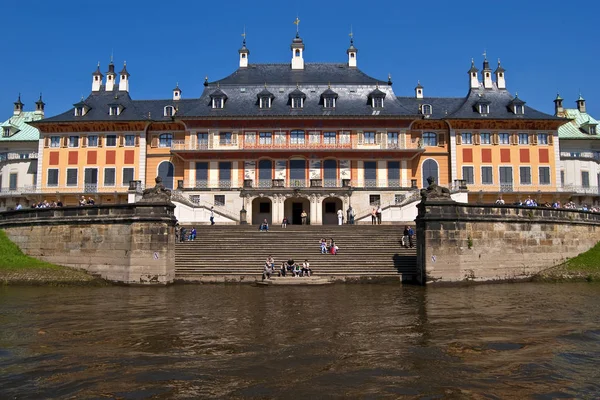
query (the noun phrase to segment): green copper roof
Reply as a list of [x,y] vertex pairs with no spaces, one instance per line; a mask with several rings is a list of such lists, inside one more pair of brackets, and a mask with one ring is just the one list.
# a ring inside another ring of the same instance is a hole
[[571,121],[559,127],[558,131],[559,139],[585,139],[600,140],[600,135],[589,135],[581,126],[598,124],[600,123],[587,113],[583,113],[576,109],[565,109],[566,118],[571,119]]
[[[28,122],[36,121],[42,119],[43,115],[37,115],[33,112],[21,112],[20,115],[11,117],[0,125],[2,132],[0,132],[0,142],[13,141],[35,141],[39,140],[39,130],[28,124]],[[3,132],[5,127],[11,128],[11,131],[17,132],[8,137],[3,136]]]

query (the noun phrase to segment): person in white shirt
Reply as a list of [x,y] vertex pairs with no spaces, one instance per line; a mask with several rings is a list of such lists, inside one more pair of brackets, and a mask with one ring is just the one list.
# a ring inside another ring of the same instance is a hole
[[302,271],[301,269],[302,276],[306,276],[305,275],[310,277],[312,272],[308,260],[309,259],[305,259],[304,264],[303,262]]
[[16,210],[20,210],[22,209],[22,205],[19,203],[17,203],[15,209]]
[[502,197],[500,197],[496,200],[496,204],[500,205],[504,205],[505,203],[505,202]]
[[339,209],[337,213],[338,219],[338,225],[342,225],[343,223],[343,213],[342,209]]

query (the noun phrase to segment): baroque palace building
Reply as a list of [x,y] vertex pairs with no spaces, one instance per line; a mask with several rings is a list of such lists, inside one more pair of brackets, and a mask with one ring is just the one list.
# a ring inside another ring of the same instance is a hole
[[426,179],[432,175],[440,185],[469,187],[469,202],[493,202],[501,194],[507,202],[530,196],[549,201],[559,193],[560,173],[557,129],[566,120],[531,109],[506,90],[505,71],[500,64],[493,72],[486,57],[481,74],[473,62],[468,72],[470,89],[465,97],[449,98],[425,97],[423,85],[417,84],[413,96],[403,97],[394,94],[391,77],[379,80],[364,73],[357,66],[358,51],[351,38],[345,63],[305,63],[305,44],[297,32],[291,43],[291,62],[279,64],[251,64],[245,38],[239,52],[239,68],[224,79],[205,82],[201,97],[185,99],[178,85],[167,100],[133,100],[129,94],[129,74],[125,66],[117,75],[112,60],[104,77],[99,68],[92,74],[92,93],[64,113],[32,123],[40,130],[37,197],[60,197],[64,204],[74,204],[81,195],[92,195],[100,203],[127,202],[130,180],[151,186],[159,175],[166,187],[173,188],[184,203],[206,209],[212,206],[229,222],[239,221],[239,210],[246,209],[248,222],[280,222],[284,215],[297,224],[304,209],[309,215],[310,224],[336,223],[336,211],[353,205],[358,219],[369,218],[373,205],[381,205],[388,222],[401,216],[392,212],[414,197],[416,190],[427,186]]

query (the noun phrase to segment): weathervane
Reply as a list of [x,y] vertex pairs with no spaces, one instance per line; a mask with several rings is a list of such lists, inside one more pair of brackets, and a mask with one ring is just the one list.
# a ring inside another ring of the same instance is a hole
[[243,41],[245,45],[246,35],[245,26],[244,24],[243,33],[240,35],[243,37]]
[[487,60],[487,52],[484,48],[483,57],[484,55],[484,60]]
[[296,25],[297,29],[297,35],[299,32],[299,25],[300,21],[298,17],[297,15],[297,17],[293,23]]

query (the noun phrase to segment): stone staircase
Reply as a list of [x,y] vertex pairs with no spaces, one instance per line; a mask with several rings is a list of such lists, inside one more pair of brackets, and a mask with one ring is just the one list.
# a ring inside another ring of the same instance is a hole
[[[269,254],[274,257],[276,268],[280,267],[282,262],[292,257],[297,263],[308,259],[316,276],[323,277],[338,281],[397,281],[410,282],[414,280],[416,275],[416,250],[401,247],[401,238],[404,225],[391,225],[369,226],[365,225],[323,226],[289,226],[285,229],[278,226],[272,226],[269,232],[259,232],[257,226],[249,225],[235,225],[209,226],[196,226],[197,232],[196,240],[176,244],[175,269],[175,280],[181,282],[225,282],[254,281],[261,276],[265,260]],[[333,237],[340,250],[337,255],[321,254],[319,242],[322,237],[328,239]]]

